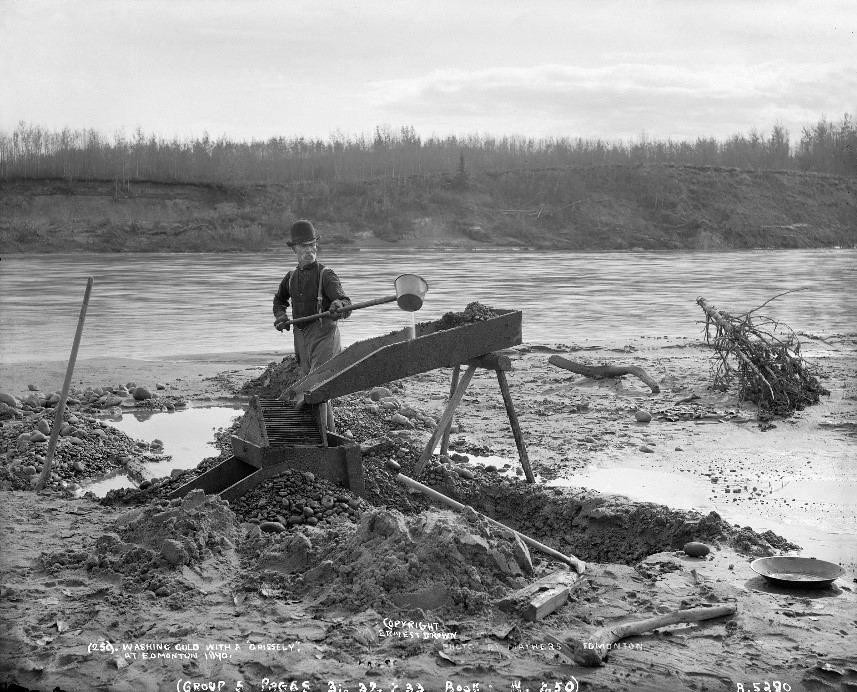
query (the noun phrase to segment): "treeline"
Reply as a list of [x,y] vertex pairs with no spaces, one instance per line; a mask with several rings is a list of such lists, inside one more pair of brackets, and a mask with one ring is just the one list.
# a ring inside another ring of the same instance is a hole
[[412,127],[377,127],[373,136],[331,135],[327,140],[278,137],[265,141],[237,142],[226,138],[212,139],[207,135],[195,140],[166,139],[137,130],[130,136],[121,131],[109,138],[93,129],[54,131],[21,122],[11,134],[0,130],[0,179],[28,177],[130,181],[137,180],[238,185],[250,183],[286,183],[304,180],[356,182],[381,177],[403,177],[428,174],[475,173],[512,170],[615,165],[666,164],[729,167],[762,170],[792,170],[857,176],[857,129],[847,113],[839,124],[822,119],[814,126],[804,128],[799,140],[792,145],[787,130],[778,124],[767,134],[751,131],[749,135],[738,134],[724,140],[700,137],[694,141],[650,140],[644,136],[632,143],[584,139],[477,135],[420,138]]

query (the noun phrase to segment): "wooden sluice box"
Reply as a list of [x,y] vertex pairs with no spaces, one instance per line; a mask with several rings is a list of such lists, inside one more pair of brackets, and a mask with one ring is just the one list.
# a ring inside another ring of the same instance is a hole
[[181,497],[198,488],[232,502],[267,480],[292,469],[309,472],[362,495],[364,491],[364,474],[360,446],[348,438],[326,431],[325,403],[334,398],[442,367],[471,365],[486,355],[521,343],[521,311],[495,310],[493,318],[442,329],[440,320],[418,324],[412,340],[408,329],[354,343],[315,372],[293,384],[290,389],[295,401],[270,400],[254,396],[236,434],[231,439],[233,456],[172,492],[170,498]]

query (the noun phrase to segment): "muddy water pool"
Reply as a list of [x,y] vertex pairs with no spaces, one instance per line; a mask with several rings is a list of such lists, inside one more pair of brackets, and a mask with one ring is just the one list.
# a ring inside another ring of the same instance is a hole
[[[166,413],[162,412],[137,411],[103,419],[111,426],[125,433],[131,438],[149,443],[156,439],[163,443],[163,460],[146,463],[143,468],[143,478],[155,478],[167,476],[175,469],[192,469],[205,458],[218,455],[219,451],[214,444],[215,433],[218,429],[229,427],[239,415],[243,415],[243,406],[230,406],[201,407]],[[90,491],[101,498],[111,489],[136,487],[140,484],[123,472],[116,472],[82,488],[81,492]]]

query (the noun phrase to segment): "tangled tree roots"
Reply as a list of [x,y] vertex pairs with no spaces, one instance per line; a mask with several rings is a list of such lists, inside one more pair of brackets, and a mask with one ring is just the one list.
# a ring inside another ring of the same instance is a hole
[[[724,390],[737,379],[740,400],[747,400],[759,405],[759,419],[768,420],[775,415],[787,417],[811,404],[818,403],[820,395],[830,393],[819,381],[813,370],[800,354],[800,343],[794,332],[788,327],[769,318],[753,314],[759,307],[742,315],[733,316],[710,305],[701,297],[697,301],[706,314],[706,341],[714,346],[713,388]],[[713,338],[710,331],[712,324],[716,328]]]

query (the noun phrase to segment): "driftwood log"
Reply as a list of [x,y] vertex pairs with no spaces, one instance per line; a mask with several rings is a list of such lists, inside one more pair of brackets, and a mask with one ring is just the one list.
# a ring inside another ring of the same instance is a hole
[[591,366],[575,362],[557,355],[553,355],[547,361],[553,365],[587,377],[596,378],[614,378],[629,375],[635,376],[648,385],[653,393],[660,393],[660,388],[656,381],[647,374],[641,367],[635,366],[613,365]]
[[[617,642],[627,637],[643,634],[652,630],[674,624],[699,622],[705,620],[734,615],[738,608],[733,604],[720,606],[696,608],[675,611],[644,620],[619,624],[597,630],[586,640],[573,640],[564,642],[549,635],[544,638],[554,644],[563,645],[561,651],[570,653],[574,662],[587,667],[596,667],[602,665],[606,656]],[[569,653],[565,653],[568,658]]]

